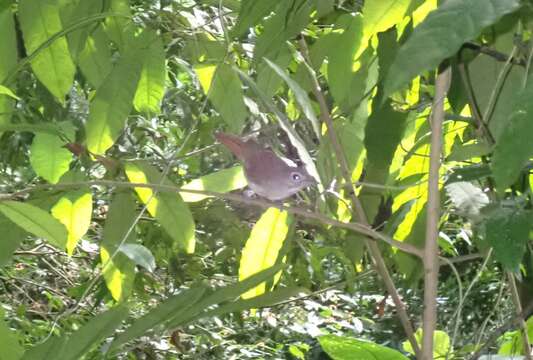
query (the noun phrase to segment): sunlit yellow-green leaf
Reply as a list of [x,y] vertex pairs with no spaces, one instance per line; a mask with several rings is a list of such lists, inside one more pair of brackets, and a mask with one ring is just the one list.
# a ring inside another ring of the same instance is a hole
[[[138,196],[143,203],[147,205],[147,210],[161,225],[174,241],[177,246],[176,250],[181,249],[188,253],[193,253],[195,246],[195,225],[190,210],[178,193],[166,192],[160,191],[156,193],[150,188],[140,188],[134,188]],[[125,169],[126,174],[130,182],[137,183],[172,186],[173,184],[167,179],[162,180],[162,174],[155,168],[143,162],[127,163]]]
[[230,65],[222,63],[217,68],[213,78],[208,96],[213,105],[220,114],[228,126],[230,131],[236,133],[240,133],[244,124],[245,119],[247,115],[247,111],[245,106],[241,80]]
[[140,112],[155,114],[160,113],[160,106],[164,93],[166,75],[165,58],[165,53],[163,43],[161,38],[154,33],[154,37],[143,61],[143,65],[134,100],[135,109]]
[[[66,94],[72,86],[76,69],[74,64],[71,58],[67,42],[64,36],[42,48],[31,62],[32,69],[36,76],[55,97],[59,102],[63,103]],[[20,23],[24,39],[24,44],[28,53],[34,52],[53,35],[61,31],[62,27],[60,16],[59,2],[55,0],[20,0],[18,6]]]
[[205,94],[208,94],[212,83],[213,77],[215,73],[217,66],[212,64],[208,64],[206,65],[199,65],[194,67],[194,69],[198,77],[199,82]]
[[20,98],[10,89],[9,88],[2,85],[0,85],[0,95],[10,97],[14,99],[20,100]]
[[63,224],[62,224],[47,212],[37,207],[30,204],[14,201],[2,201],[0,204],[0,211],[8,218],[20,227],[38,237],[44,238],[52,244],[61,250],[65,248],[67,240],[67,231]]
[[109,40],[101,28],[99,28],[93,32],[86,40],[84,49],[79,53],[78,63],[80,70],[90,83],[92,85],[97,89],[98,89],[112,69],[112,63]]
[[69,170],[69,165],[72,160],[72,153],[64,147],[65,143],[58,136],[44,133],[37,133],[34,138],[30,150],[30,162],[36,174],[53,184],[57,183],[62,175]]
[[133,101],[141,71],[142,64],[139,60],[140,57],[145,56],[147,47],[150,45],[145,42],[152,38],[142,33],[129,42],[129,45],[125,47],[118,61],[98,89],[95,96],[92,100],[89,109],[89,118],[86,124],[87,148],[91,153],[101,155],[114,144],[115,141],[122,132],[127,118],[133,106]]
[[[433,351],[433,359],[444,359],[449,354],[450,350],[450,339],[449,335],[445,332],[440,330],[435,330],[433,337],[434,346]],[[415,353],[410,342],[406,340],[402,344],[403,350],[414,355]],[[422,342],[423,333],[422,329],[418,329],[415,334],[416,341],[420,346]]]
[[364,22],[364,30],[363,30],[365,38],[368,39],[374,35],[387,29],[401,22],[407,11],[411,3],[411,0],[365,0],[363,10]]
[[92,194],[87,191],[81,190],[79,191],[71,192],[66,194],[52,207],[51,211],[52,215],[62,223],[66,227],[68,234],[66,247],[68,255],[72,255],[75,248],[78,242],[87,231],[90,225],[92,214]]
[[[224,193],[245,187],[247,185],[247,181],[244,175],[242,166],[237,166],[232,168],[221,170],[195,179],[181,187],[182,189],[197,190],[203,190]],[[186,202],[197,202],[209,197],[208,195],[181,192],[182,199]]]
[[[100,249],[100,257],[103,268],[102,272],[106,285],[115,301],[123,301],[128,297],[132,290],[135,277],[135,263],[118,250],[121,244],[133,243],[135,231],[129,231],[135,221],[136,215],[136,204],[131,194],[126,192],[120,192],[116,194],[111,203],[104,227],[103,238]],[[113,259],[110,257],[117,252]]]
[[[239,268],[239,281],[245,279],[261,271],[271,267],[275,264],[278,258],[280,250],[287,236],[289,228],[290,220],[289,214],[276,208],[269,208],[261,217],[254,226],[242,252]],[[263,294],[266,290],[266,284],[263,283],[241,295],[243,299],[251,298]]]

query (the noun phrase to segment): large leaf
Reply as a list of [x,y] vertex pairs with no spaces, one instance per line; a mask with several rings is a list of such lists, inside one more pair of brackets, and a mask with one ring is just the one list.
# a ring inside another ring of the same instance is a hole
[[[405,130],[407,119],[407,114],[400,112],[394,110],[389,101],[380,107],[375,99],[373,111],[366,124],[364,142],[367,152],[367,165],[365,181],[378,184],[386,184],[389,174],[389,169],[392,163],[395,152],[403,136]],[[369,220],[372,221],[377,214],[380,202],[381,204],[383,190],[364,186],[360,194],[361,201]]]
[[[159,192],[155,195],[153,190],[149,188],[134,188],[137,194],[143,203],[147,205],[147,210],[161,225],[174,241],[176,249],[181,249],[188,253],[193,253],[195,246],[195,225],[190,210],[178,193]],[[143,162],[127,163],[125,167],[126,174],[130,182],[135,183],[148,183],[157,185],[160,184],[172,186],[172,183],[167,179],[162,179],[162,174],[155,168]]]
[[[434,345],[433,350],[433,359],[445,359],[449,355],[450,351],[450,338],[446,332],[438,330],[435,330],[433,334],[433,341]],[[411,354],[415,355],[412,345],[409,341],[404,341],[402,345],[403,349]],[[422,329],[418,329],[415,333],[415,337],[419,346],[422,342],[423,333]]]
[[2,215],[0,215],[0,229],[2,229],[2,234],[0,237],[0,268],[6,264],[10,259],[14,251],[16,250],[27,235],[27,234],[24,230]]
[[347,96],[353,97],[351,88],[354,72],[353,70],[355,53],[359,48],[363,33],[362,32],[363,18],[359,15],[344,15],[338,20],[338,24],[345,30],[338,38],[328,55],[329,59],[328,68],[328,81],[333,96],[338,104],[342,104]]
[[68,255],[72,255],[75,248],[78,242],[81,238],[88,230],[91,222],[92,214],[92,193],[88,190],[80,190],[67,193],[52,207],[51,211],[52,215],[62,223],[66,227],[68,234],[66,247]]
[[241,6],[237,20],[237,21],[231,32],[232,36],[237,37],[241,37],[250,27],[254,26],[259,23],[262,19],[271,13],[276,7],[281,0],[262,1],[250,0],[244,0],[241,2]]
[[365,0],[363,9],[364,22],[363,32],[366,40],[370,39],[373,35],[386,30],[402,21],[411,3],[411,0]]
[[[239,279],[242,280],[273,266],[278,259],[280,251],[288,233],[290,220],[289,214],[276,208],[269,208],[261,217],[254,226],[242,252],[239,268]],[[266,284],[263,283],[242,295],[243,299],[251,298],[263,294],[266,289]]]
[[[111,203],[104,227],[103,238],[100,249],[100,258],[103,265],[102,273],[107,287],[113,297],[117,301],[123,301],[130,295],[135,277],[135,264],[126,256],[122,253],[118,251],[120,246],[134,241],[134,237],[135,231],[129,231],[134,224],[136,217],[136,204],[130,193],[122,192],[118,192],[114,197]],[[116,256],[111,259],[112,254]]]
[[8,200],[0,202],[0,211],[8,218],[23,229],[39,237],[42,237],[61,250],[65,249],[67,241],[67,231],[63,224],[62,224],[47,212],[30,204]]
[[116,338],[111,345],[111,350],[115,350],[119,346],[142,335],[157,326],[164,330],[172,329],[194,319],[199,318],[208,314],[207,309],[214,305],[218,304],[238,298],[244,292],[260,283],[269,279],[282,269],[282,265],[277,265],[234,284],[220,288],[208,293],[206,286],[195,287],[191,289],[182,291],[178,294],[171,297],[138,319],[123,333]]
[[[65,95],[70,89],[73,83],[75,71],[75,66],[71,58],[67,42],[65,37],[61,37],[44,48],[40,49],[39,52],[31,62],[32,69],[37,77],[56,98],[59,102],[63,103]],[[34,52],[53,35],[62,30],[58,1],[54,0],[21,0],[19,3],[19,19],[24,38],[24,45],[29,53]]]
[[265,57],[273,59],[272,54],[276,54],[284,45],[286,41],[295,36],[308,24],[312,6],[312,2],[305,0],[285,0],[280,2],[275,11],[275,15],[272,16],[265,22],[263,31],[258,38],[254,50],[254,60],[258,63]]
[[149,41],[152,40],[151,36],[147,36],[143,33],[132,40],[121,55],[120,59],[98,89],[90,105],[89,112],[89,118],[86,125],[87,144],[88,150],[95,154],[101,155],[112,146],[117,138],[123,130],[127,118],[132,108],[132,104],[140,75],[142,67],[142,63],[138,58],[143,58],[146,54],[146,50],[149,46]]
[[[12,11],[10,6],[7,6],[0,8],[0,83],[3,83],[4,80],[17,64],[17,49],[15,27]],[[13,109],[13,100],[5,96],[0,96],[0,124],[6,123],[10,120]]]
[[79,360],[104,339],[112,334],[115,329],[121,325],[121,323],[128,314],[128,309],[124,306],[118,306],[99,315],[93,318],[79,329],[68,337],[56,338],[58,337],[52,337],[45,342],[32,348],[25,353],[23,359],[28,360],[62,359],[63,360]]
[[36,174],[53,184],[57,183],[62,175],[66,173],[69,169],[69,165],[72,160],[72,153],[64,147],[65,143],[62,139],[55,135],[39,133],[34,136],[30,152],[30,162]]
[[217,68],[212,81],[208,95],[209,99],[227,124],[231,132],[240,133],[244,124],[247,114],[241,82],[238,76],[229,64],[222,63]]
[[494,256],[508,271],[517,271],[525,251],[528,239],[531,222],[531,211],[526,211],[521,209],[501,206],[495,206],[487,210],[488,216],[484,222],[486,240],[494,249]]
[[9,328],[4,320],[4,313],[0,309],[0,360],[17,360],[21,358],[24,352],[23,347],[19,344],[20,338],[18,333],[10,329]]
[[166,76],[165,51],[161,37],[154,35],[154,39],[151,43],[143,60],[142,70],[134,100],[134,106],[137,111],[153,114],[158,114],[160,111],[160,105],[163,98]]
[[85,46],[79,55],[78,62],[80,69],[91,85],[97,89],[104,81],[113,68],[111,60],[110,44],[109,40],[101,28],[98,28],[96,31],[92,32],[85,42]]
[[[279,90],[283,82],[283,81],[273,69],[264,61],[259,63],[257,70],[257,83],[259,88],[264,92],[266,96],[271,97]],[[289,64],[292,58],[292,54],[288,44],[283,44],[276,53],[270,53],[270,60],[282,69],[286,68]]]
[[[103,0],[73,0],[64,2],[60,1],[61,9],[61,18],[64,25],[68,27],[73,24],[76,24],[90,16],[94,15],[102,11],[102,4]],[[90,26],[84,26],[68,33],[67,35],[67,39],[72,57],[76,62],[79,58],[79,55],[85,47],[85,45],[90,33],[95,29]]]
[[484,28],[495,23],[503,16],[520,8],[520,0],[509,0],[505,1],[497,0],[448,0],[431,13],[427,17],[413,32],[407,41],[400,49],[389,71],[385,84],[385,95],[388,96],[405,85],[413,78],[424,71],[435,68],[445,59],[456,53],[465,42],[476,38]]
[[278,65],[266,58],[264,60],[267,64],[270,67],[285,81],[294,94],[297,101],[306,117],[310,120],[314,130],[317,137],[320,137],[320,124],[314,110],[310,99],[306,92],[302,89],[298,83],[294,80],[281,68]]
[[[242,166],[236,166],[231,168],[220,170],[193,180],[181,187],[182,189],[197,190],[204,190],[225,193],[247,186],[247,181],[244,175]],[[181,192],[180,194],[184,202],[197,202],[209,197],[208,195],[197,194],[185,192]]]
[[318,338],[320,344],[323,350],[334,360],[350,360],[354,359],[363,360],[407,360],[408,358],[396,350],[389,348],[364,340],[341,336],[331,335],[325,335]]
[[503,190],[517,179],[518,175],[533,153],[533,143],[530,136],[533,132],[533,123],[530,118],[533,114],[533,104],[531,100],[533,93],[533,81],[528,81],[526,88],[518,93],[507,122],[507,124],[497,141],[492,160],[492,169],[498,190]]
[[115,338],[110,347],[110,350],[113,351],[123,344],[143,335],[157,326],[168,322],[172,317],[182,313],[187,313],[191,307],[199,301],[205,293],[207,289],[204,285],[186,290],[182,291],[178,294],[170,297],[141,317],[137,319],[122,333]]

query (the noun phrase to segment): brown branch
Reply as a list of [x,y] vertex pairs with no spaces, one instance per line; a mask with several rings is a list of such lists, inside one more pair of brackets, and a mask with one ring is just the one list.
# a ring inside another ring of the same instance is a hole
[[[355,209],[355,214],[359,222],[370,229],[370,226],[366,214],[360,201],[356,194],[356,190],[352,182],[351,175],[345,153],[337,137],[330,111],[318,80],[313,70],[306,41],[302,35],[299,41],[300,43],[302,56],[307,64],[312,84],[312,91],[319,104],[320,110],[320,117],[322,121],[327,127],[327,132],[334,149],[337,160],[339,163],[341,172],[344,179],[347,184],[351,184],[352,189],[351,194],[352,203]],[[365,239],[365,244],[369,251],[375,268],[380,275],[388,292],[391,296],[395,304],[400,321],[411,345],[418,357],[420,350],[414,334],[414,330],[406,310],[406,308],[394,284],[378,245],[374,242]]]
[[199,194],[229,200],[263,208],[275,207],[301,217],[318,221],[322,223],[351,230],[366,236],[372,239],[382,241],[407,253],[420,257],[422,257],[422,251],[416,246],[398,241],[382,233],[376,231],[369,226],[363,224],[352,222],[342,222],[304,208],[284,205],[260,199],[252,199],[239,194],[224,193],[202,190],[185,189],[174,186],[161,184],[139,183],[134,183],[106,180],[94,180],[92,181],[38,185],[8,195],[4,194],[0,195],[0,201],[12,199],[25,195],[34,191],[46,189],[62,189],[77,188],[89,186],[111,186],[125,188],[149,188],[160,192],[187,193]]
[[424,265],[424,303],[423,326],[422,353],[422,359],[427,360],[433,359],[433,334],[436,328],[437,316],[437,304],[436,299],[438,291],[439,259],[438,261],[438,246],[440,210],[440,203],[439,174],[442,151],[443,136],[444,108],[444,103],[451,81],[451,68],[448,66],[440,71],[437,77],[435,87],[435,95],[432,112],[430,117],[431,127],[431,141],[430,162],[428,186],[426,236],[423,261]]

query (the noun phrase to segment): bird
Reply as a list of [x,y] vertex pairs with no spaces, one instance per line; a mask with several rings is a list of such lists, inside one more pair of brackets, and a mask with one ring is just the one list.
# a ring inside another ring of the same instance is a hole
[[277,155],[272,151],[263,147],[252,139],[245,140],[235,135],[221,132],[215,133],[215,138],[235,155],[243,164],[244,174],[248,182],[249,188],[258,195],[272,201],[277,201],[285,199],[305,188],[314,184],[315,180],[308,174],[304,167],[298,166],[290,160]]

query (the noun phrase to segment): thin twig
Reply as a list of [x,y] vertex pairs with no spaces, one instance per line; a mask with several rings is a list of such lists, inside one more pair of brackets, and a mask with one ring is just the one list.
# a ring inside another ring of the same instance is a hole
[[[528,327],[523,317],[518,318],[518,323],[521,329],[522,340],[523,344],[523,349],[526,360],[532,360],[530,340],[528,334]],[[522,313],[522,307],[519,296],[514,276],[511,272],[508,271],[507,274],[509,284],[509,288],[511,295],[512,300],[515,306],[516,314],[519,315]]]
[[442,151],[443,136],[442,135],[444,119],[444,103],[451,81],[451,67],[448,65],[440,71],[437,77],[435,87],[435,96],[432,111],[430,118],[431,126],[431,141],[427,209],[426,235],[423,262],[424,266],[424,302],[423,325],[422,354],[422,359],[429,360],[433,358],[433,334],[436,328],[437,316],[437,301],[439,268],[438,251],[438,246],[440,211],[440,200],[439,175]]
[[[320,117],[322,121],[327,127],[327,132],[331,142],[344,179],[347,184],[352,184],[352,190],[350,193],[356,216],[361,224],[369,228],[370,226],[364,209],[359,199],[356,194],[356,190],[352,183],[351,175],[345,153],[337,137],[332,118],[324,95],[313,68],[305,38],[301,36],[299,41],[303,58],[308,64],[307,68],[312,82],[312,91],[319,104],[320,110]],[[406,310],[406,308],[395,286],[384,260],[380,250],[376,243],[365,239],[365,245],[369,250],[374,265],[377,271],[380,275],[388,292],[391,296],[395,304],[399,318],[409,341],[417,357],[419,357],[420,349],[414,334],[414,330]]]
[[305,218],[316,220],[322,223],[338,227],[349,229],[369,237],[373,239],[382,241],[403,251],[418,257],[422,257],[422,251],[416,246],[396,240],[382,233],[376,231],[369,226],[360,223],[350,222],[342,222],[303,208],[291,206],[286,206],[281,204],[259,199],[254,199],[238,194],[222,193],[204,190],[183,189],[179,187],[163,184],[135,183],[106,180],[95,180],[91,181],[67,183],[47,184],[34,186],[9,195],[4,194],[0,196],[0,201],[19,197],[38,190],[51,189],[62,189],[77,188],[89,186],[108,186],[126,188],[149,188],[155,191],[181,193],[179,192],[205,195],[242,203],[263,208],[274,207]]

